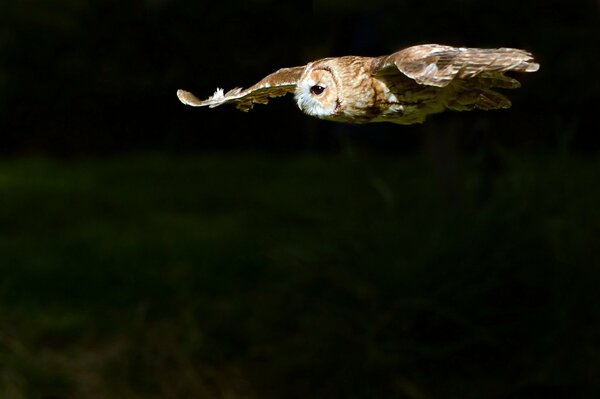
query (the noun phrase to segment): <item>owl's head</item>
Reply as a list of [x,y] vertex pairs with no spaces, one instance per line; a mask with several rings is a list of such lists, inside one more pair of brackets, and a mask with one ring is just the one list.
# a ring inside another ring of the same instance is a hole
[[334,74],[333,69],[326,64],[322,63],[309,63],[296,86],[295,97],[298,107],[306,114],[320,118],[326,118],[335,114],[340,104],[338,83],[338,79]]

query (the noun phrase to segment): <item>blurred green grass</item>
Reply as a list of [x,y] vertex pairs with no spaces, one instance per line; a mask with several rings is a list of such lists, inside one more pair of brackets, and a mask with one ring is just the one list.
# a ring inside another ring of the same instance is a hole
[[5,398],[508,398],[545,397],[544,392],[566,392],[566,398],[592,397],[599,392],[596,377],[600,375],[599,294],[600,162],[597,158],[552,153],[502,154],[503,168],[492,176],[467,157],[460,167],[461,204],[448,205],[428,161],[420,155],[345,154],[326,156],[213,155],[178,157],[158,154],[70,161],[27,158],[0,161],[0,397]]

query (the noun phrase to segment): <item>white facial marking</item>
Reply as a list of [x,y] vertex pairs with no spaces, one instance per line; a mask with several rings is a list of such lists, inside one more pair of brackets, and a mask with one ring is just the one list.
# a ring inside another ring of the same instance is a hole
[[[321,71],[321,78],[315,70],[306,74],[297,85],[295,97],[298,107],[306,114],[320,118],[331,116],[334,112],[335,104],[331,105],[331,92],[332,88],[325,82]],[[320,88],[316,89],[314,88],[318,85]]]
[[320,100],[320,96],[316,95],[311,92],[311,87],[315,86],[318,83],[309,79],[301,84],[295,94],[296,101],[298,106],[301,110],[307,114],[318,117],[322,116],[326,116],[331,114],[331,110],[327,109]]

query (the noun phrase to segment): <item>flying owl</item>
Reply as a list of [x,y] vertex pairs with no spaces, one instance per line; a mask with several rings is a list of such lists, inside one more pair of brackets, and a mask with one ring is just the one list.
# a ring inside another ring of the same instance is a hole
[[186,105],[214,107],[232,102],[240,110],[247,111],[253,108],[254,104],[267,104],[270,97],[280,97],[292,92],[301,111],[311,116],[332,121],[359,124],[374,122],[389,122],[406,125],[423,122],[428,115],[446,110],[465,111],[476,109],[487,110],[506,108],[512,106],[510,100],[493,89],[511,89],[520,87],[520,83],[513,78],[505,75],[506,71],[525,72],[535,72],[540,68],[528,51],[510,48],[481,49],[477,48],[460,48],[435,44],[426,44],[406,48],[392,54],[378,57],[345,56],[319,59],[302,66],[279,69],[247,89],[235,88],[227,92],[219,88],[207,100],[200,100],[189,91],[177,90],[177,97]]

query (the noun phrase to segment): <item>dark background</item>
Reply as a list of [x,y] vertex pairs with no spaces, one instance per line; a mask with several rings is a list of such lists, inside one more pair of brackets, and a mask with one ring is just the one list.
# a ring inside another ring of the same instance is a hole
[[[292,2],[264,0],[207,2],[186,0],[2,0],[0,8],[0,397],[15,398],[516,398],[596,398],[600,392],[599,206],[600,144],[597,123],[600,100],[600,4],[596,1],[334,1]],[[280,67],[300,65],[325,56],[386,54],[420,42],[472,47],[514,47],[530,50],[541,65],[540,71],[519,77],[524,87],[507,93],[514,107],[492,112],[445,113],[432,116],[421,126],[375,125],[353,126],[321,121],[301,114],[290,95],[243,114],[230,106],[202,110],[185,106],[176,99],[176,89],[188,89],[204,99],[217,88],[247,87]]]

